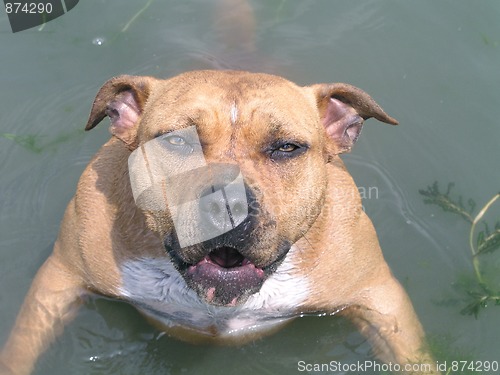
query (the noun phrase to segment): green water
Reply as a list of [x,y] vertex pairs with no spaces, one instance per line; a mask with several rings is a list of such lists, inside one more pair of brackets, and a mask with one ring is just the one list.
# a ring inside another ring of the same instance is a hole
[[[448,360],[472,359],[486,361],[500,361],[500,307],[490,306],[481,310],[477,318],[461,315],[462,295],[452,285],[464,275],[474,276],[468,243],[470,224],[455,215],[425,203],[418,191],[437,181],[442,192],[450,181],[456,183],[450,195],[476,201],[475,214],[500,188],[499,153],[500,127],[498,108],[500,101],[500,1],[476,1],[251,1],[256,17],[256,42],[258,59],[222,48],[215,26],[217,21],[213,1],[192,0],[174,1],[129,1],[84,1],[80,2],[72,11],[42,27],[12,34],[6,14],[0,15],[0,310],[0,343],[4,342],[36,270],[50,252],[65,207],[74,192],[79,175],[92,155],[109,137],[105,124],[88,133],[82,132],[94,97],[103,81],[122,73],[168,77],[189,69],[228,65],[282,74],[302,85],[320,82],[349,82],[369,92],[401,125],[396,128],[369,120],[353,152],[344,158],[358,185],[366,191],[364,206],[375,225],[388,263],[409,293],[428,335],[441,339]],[[298,362],[317,363],[366,361],[371,358],[369,345],[348,323],[335,317],[301,318],[274,336],[240,348],[193,346],[174,341],[151,328],[133,308],[121,303],[101,299],[89,301],[57,341],[41,358],[35,374],[299,374]],[[500,250],[485,258],[483,267],[499,291]],[[491,229],[500,216],[498,201],[486,217]]]

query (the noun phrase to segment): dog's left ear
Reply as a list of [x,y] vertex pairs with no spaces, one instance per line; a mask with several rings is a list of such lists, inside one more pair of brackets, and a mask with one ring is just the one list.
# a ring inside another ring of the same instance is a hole
[[334,141],[334,148],[333,153],[338,154],[350,151],[360,134],[364,120],[373,117],[380,121],[397,126],[398,121],[386,114],[382,108],[364,91],[348,84],[340,83],[333,84],[319,84],[310,86],[314,93],[320,118],[330,139]]
[[111,123],[110,132],[125,143],[129,149],[135,149],[136,145],[137,125],[149,95],[151,83],[154,78],[126,75],[122,75],[108,80],[100,89],[94,101],[88,121],[85,130],[90,130],[97,126],[107,115],[110,119]]

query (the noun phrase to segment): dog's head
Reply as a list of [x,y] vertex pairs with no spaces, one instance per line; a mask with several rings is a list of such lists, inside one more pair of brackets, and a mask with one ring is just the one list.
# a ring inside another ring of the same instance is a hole
[[340,153],[348,151],[357,140],[364,120],[371,117],[390,124],[397,124],[363,91],[347,84],[321,84],[302,88],[282,78],[270,75],[227,71],[197,71],[183,74],[168,80],[159,80],[149,77],[120,76],[107,81],[96,97],[86,130],[92,129],[107,115],[111,121],[111,134],[122,140],[131,153],[129,161],[130,182],[136,204],[144,211],[150,228],[160,236],[170,257],[188,284],[206,302],[217,305],[238,305],[259,290],[266,278],[275,271],[293,244],[307,233],[320,213],[326,195],[327,183],[326,165]]

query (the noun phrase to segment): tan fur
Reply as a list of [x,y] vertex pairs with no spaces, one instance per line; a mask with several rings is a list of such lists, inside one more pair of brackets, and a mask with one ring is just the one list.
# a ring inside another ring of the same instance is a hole
[[[87,129],[91,129],[109,113],[109,103],[123,99],[126,91],[139,109],[133,128],[120,128],[120,118],[112,128],[113,138],[101,148],[82,174],[75,196],[69,204],[52,254],[35,279],[10,337],[0,356],[0,373],[7,373],[6,367],[16,374],[28,374],[38,357],[62,328],[81,293],[93,292],[120,299],[123,285],[121,266],[125,261],[142,257],[167,258],[161,237],[173,230],[168,212],[142,212],[133,201],[126,162],[132,150],[161,134],[192,124],[196,125],[207,163],[229,163],[238,165],[249,184],[255,191],[262,210],[256,230],[259,236],[250,255],[257,265],[266,265],[276,260],[277,238],[287,238],[294,242],[299,254],[293,261],[290,278],[304,278],[312,287],[306,300],[296,309],[297,313],[342,311],[372,340],[380,359],[402,364],[432,360],[424,350],[423,332],[409,300],[384,261],[373,226],[363,211],[357,187],[337,154],[343,149],[328,136],[323,124],[331,97],[355,97],[360,103],[348,103],[363,119],[374,117],[389,123],[396,123],[366,93],[347,85],[318,85],[302,88],[280,77],[242,72],[196,71],[163,81],[148,77],[121,76],[107,82],[96,98]],[[272,137],[287,137],[307,141],[309,148],[306,153],[286,161],[272,161],[263,151]],[[172,329],[183,337],[187,331],[180,325]],[[344,122],[333,116],[335,126]]]

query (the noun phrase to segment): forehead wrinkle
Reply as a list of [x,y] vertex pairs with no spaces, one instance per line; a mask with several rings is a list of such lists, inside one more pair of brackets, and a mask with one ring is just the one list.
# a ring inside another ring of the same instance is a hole
[[306,126],[302,126],[298,127],[296,123],[290,123],[289,119],[283,120],[282,118],[278,117],[273,114],[268,114],[268,134],[275,137],[294,138],[302,138],[313,133]]
[[187,125],[192,125],[196,126],[196,130],[205,156],[215,160],[221,158],[233,156],[234,138],[234,127],[230,127],[230,120],[229,111],[230,107],[223,104],[227,108],[226,111],[219,110],[220,106],[200,106],[192,109],[187,113],[182,116]]

